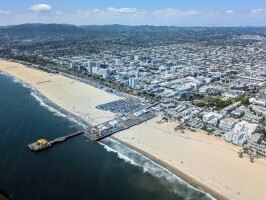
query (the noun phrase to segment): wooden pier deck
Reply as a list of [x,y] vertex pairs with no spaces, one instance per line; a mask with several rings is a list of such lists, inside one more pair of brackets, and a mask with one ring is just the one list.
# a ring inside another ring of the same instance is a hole
[[[151,112],[149,112],[140,116],[135,116],[132,114],[128,115],[129,120],[124,121],[117,119],[114,120],[119,122],[114,126],[113,126],[109,124],[110,121],[87,129],[85,135],[86,136],[95,141],[99,141],[116,133],[130,128],[137,125],[149,120],[155,117],[155,114]],[[101,127],[107,127],[103,130],[101,130]]]
[[40,151],[48,148],[57,143],[63,142],[66,141],[66,140],[71,138],[82,134],[86,132],[83,131],[79,131],[62,137],[57,138],[51,141],[47,141],[42,139],[40,143],[40,140],[39,140],[36,142],[29,144],[28,147],[33,151]]
[[127,118],[124,120],[121,118],[117,118],[113,120],[103,123],[93,127],[88,128],[82,131],[80,131],[61,137],[57,138],[53,140],[49,141],[42,139],[39,140],[27,146],[33,151],[39,151],[45,149],[46,149],[57,143],[60,143],[66,141],[66,140],[79,135],[83,134],[83,133],[92,140],[94,141],[98,141],[110,136],[116,133],[137,125],[149,120],[155,117],[155,113],[149,111],[138,115],[133,113],[123,117]]
[[65,136],[57,138],[49,142],[50,144],[54,144],[57,143],[62,142],[68,139],[82,134],[86,132],[83,131],[78,131],[78,132]]

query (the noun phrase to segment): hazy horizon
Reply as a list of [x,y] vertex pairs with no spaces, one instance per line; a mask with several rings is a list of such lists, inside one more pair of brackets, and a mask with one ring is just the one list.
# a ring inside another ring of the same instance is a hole
[[20,24],[29,23],[63,23],[79,25],[97,25],[116,24],[139,25],[172,26],[178,26],[187,27],[193,26],[218,27],[261,26],[266,26],[266,2],[261,0],[250,1],[246,0],[236,0],[232,1],[228,0],[216,2],[211,0],[193,1],[194,0],[182,1],[176,1],[172,0],[158,1],[144,0],[126,1],[110,0],[108,1],[100,0],[96,2],[85,2],[80,0],[64,2],[47,0],[45,1],[27,0],[22,2],[18,0],[14,0],[11,2],[1,2],[0,9],[0,25]]
[[249,28],[247,27],[253,28],[251,27],[257,28],[261,28],[266,27],[266,25],[261,25],[256,26],[252,25],[240,26],[187,26],[169,25],[161,25],[143,24],[138,25],[122,24],[115,24],[117,23],[109,24],[79,24],[81,25],[66,23],[22,23],[18,24],[14,24],[0,25],[0,27],[16,26],[23,25],[32,25],[36,24],[45,25],[71,25],[79,27],[82,26],[129,26],[133,27],[144,26],[161,27],[169,27],[186,28]]

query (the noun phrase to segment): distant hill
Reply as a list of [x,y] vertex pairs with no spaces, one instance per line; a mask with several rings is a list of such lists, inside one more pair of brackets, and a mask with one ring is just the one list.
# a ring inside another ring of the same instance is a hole
[[18,25],[0,28],[0,37],[3,38],[16,40],[21,39],[30,39],[37,40],[48,39],[48,38],[60,40],[60,38],[65,38],[82,37],[87,36],[87,32],[84,30],[74,25],[62,24],[21,24],[23,25]]
[[23,40],[27,39],[39,41],[45,40],[56,41],[64,40],[72,38],[73,39],[79,39],[83,38],[103,40],[117,40],[122,42],[127,41],[135,42],[152,41],[162,41],[160,42],[169,41],[167,42],[182,40],[184,41],[189,40],[198,40],[219,39],[229,37],[234,35],[255,34],[266,36],[266,27],[190,27],[160,26],[130,26],[113,24],[115,25],[90,25],[78,26],[66,24],[23,24],[19,25],[0,27],[0,40]]

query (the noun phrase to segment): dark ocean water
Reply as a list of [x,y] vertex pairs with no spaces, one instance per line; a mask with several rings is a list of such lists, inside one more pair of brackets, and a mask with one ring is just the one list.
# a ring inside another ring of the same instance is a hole
[[0,188],[10,194],[14,200],[106,200],[172,200],[195,199],[211,199],[210,196],[193,188],[168,171],[136,152],[127,148],[111,139],[107,139],[100,144],[95,142],[90,141],[83,135],[69,140],[61,144],[58,144],[47,150],[38,153],[32,152],[28,149],[27,145],[41,138],[49,140],[68,134],[81,129],[84,125],[65,113],[45,99],[26,85],[13,79],[13,78],[0,73]]

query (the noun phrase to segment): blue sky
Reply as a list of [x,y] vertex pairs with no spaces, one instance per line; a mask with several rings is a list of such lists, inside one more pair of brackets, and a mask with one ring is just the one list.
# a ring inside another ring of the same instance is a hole
[[35,23],[39,22],[46,23],[68,23],[80,25],[81,24],[118,24],[141,25],[145,24],[156,25],[194,26],[266,26],[266,0],[177,0],[48,0],[44,1],[38,0],[1,0],[0,7],[0,25],[27,23]]

